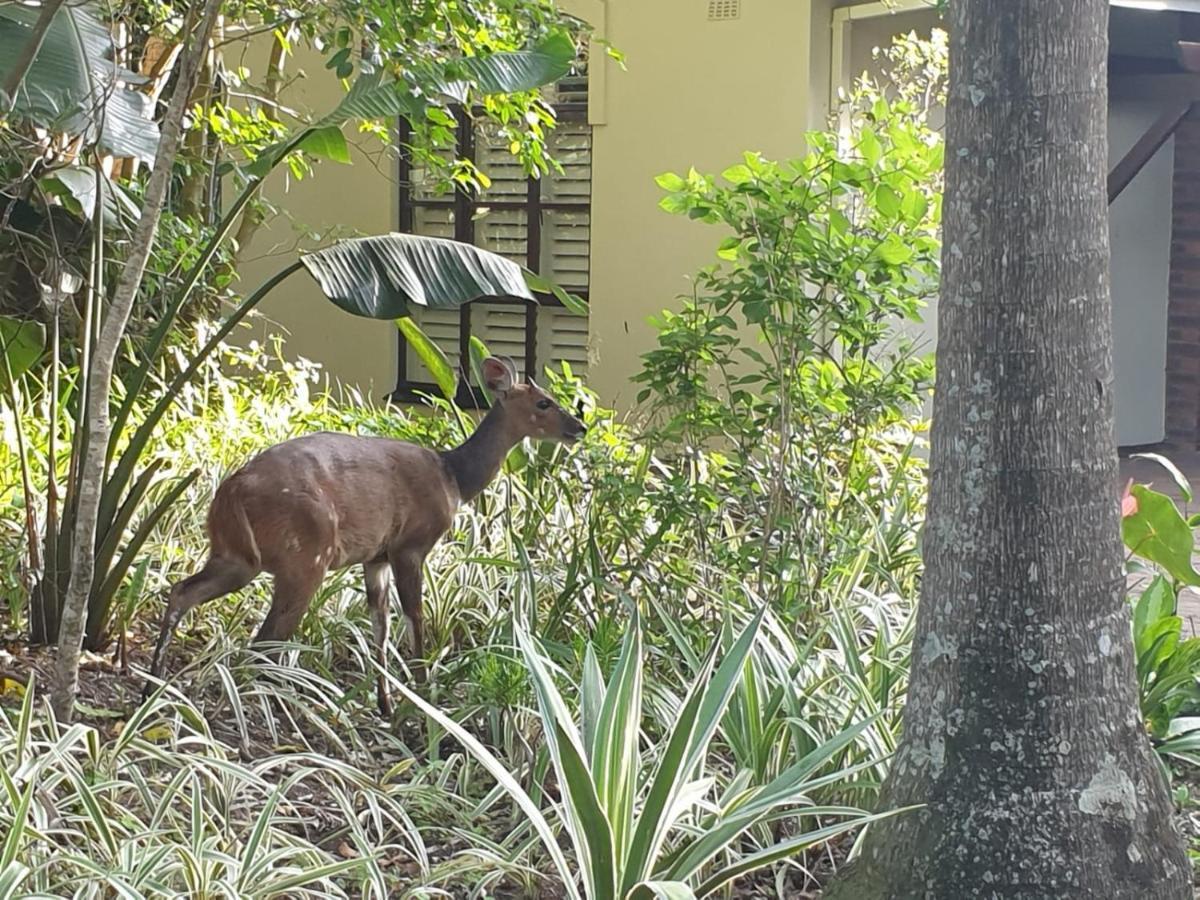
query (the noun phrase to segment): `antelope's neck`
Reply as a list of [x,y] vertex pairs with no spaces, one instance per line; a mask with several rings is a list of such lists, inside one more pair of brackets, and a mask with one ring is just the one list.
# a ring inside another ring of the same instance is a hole
[[509,452],[520,440],[520,436],[514,435],[501,406],[497,403],[489,411],[469,438],[457,447],[440,454],[446,466],[457,485],[462,502],[468,502],[479,494],[496,476]]

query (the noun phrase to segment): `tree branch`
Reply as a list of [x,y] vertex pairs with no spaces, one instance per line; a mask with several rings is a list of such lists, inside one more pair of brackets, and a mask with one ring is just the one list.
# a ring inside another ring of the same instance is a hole
[[[273,41],[266,71],[263,96],[259,101],[265,108],[271,110],[273,116],[278,117],[279,96],[282,83],[286,54],[284,37],[276,30]],[[230,265],[235,266],[242,259],[246,248],[265,219],[265,215],[261,206],[252,204],[244,212],[235,236]]]

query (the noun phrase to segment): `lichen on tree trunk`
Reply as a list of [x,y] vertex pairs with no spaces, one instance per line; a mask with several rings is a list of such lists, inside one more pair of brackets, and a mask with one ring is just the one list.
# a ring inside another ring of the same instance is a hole
[[858,858],[825,893],[826,900],[993,897],[1191,898],[1191,874],[1166,791],[1140,719],[1121,557],[1113,413],[1106,177],[1107,0],[952,0],[943,266],[924,575],[902,743],[881,796],[882,807],[925,806],[874,826]]

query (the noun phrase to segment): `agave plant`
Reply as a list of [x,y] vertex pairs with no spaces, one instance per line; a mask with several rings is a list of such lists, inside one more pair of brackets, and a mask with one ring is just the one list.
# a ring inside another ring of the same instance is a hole
[[[537,696],[546,742],[562,797],[550,814],[569,835],[574,853],[570,860],[558,845],[552,823],[504,765],[455,721],[400,684],[404,696],[455,737],[487,769],[528,818],[548,852],[570,898],[592,900],[636,900],[655,897],[682,900],[709,896],[734,879],[890,813],[872,815],[852,807],[811,805],[808,792],[854,773],[841,771],[817,775],[825,764],[858,736],[867,723],[859,723],[815,748],[764,785],[743,785],[714,799],[714,779],[705,775],[709,745],[725,713],[762,626],[765,610],[758,611],[717,665],[717,647],[704,659],[679,705],[673,725],[658,743],[645,747],[642,734],[644,671],[642,626],[635,612],[624,639],[619,659],[606,685],[591,646],[586,653],[576,719],[554,681],[551,661],[522,626],[513,627]],[[752,827],[787,815],[836,821],[804,830],[763,849],[739,856],[740,841]]]

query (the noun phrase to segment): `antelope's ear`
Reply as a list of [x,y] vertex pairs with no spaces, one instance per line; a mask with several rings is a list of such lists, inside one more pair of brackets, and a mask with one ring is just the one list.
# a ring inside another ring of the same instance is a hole
[[498,397],[505,397],[515,384],[514,369],[510,361],[506,362],[496,357],[488,357],[481,362],[481,370],[487,389]]
[[513,384],[520,383],[520,377],[514,360],[507,356],[500,356],[502,357],[497,357],[500,361],[507,369]]

